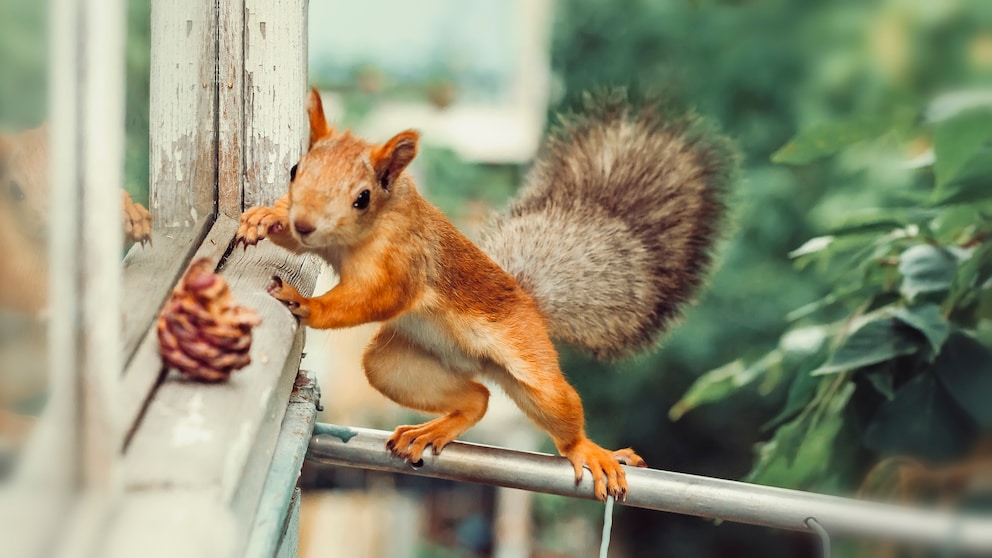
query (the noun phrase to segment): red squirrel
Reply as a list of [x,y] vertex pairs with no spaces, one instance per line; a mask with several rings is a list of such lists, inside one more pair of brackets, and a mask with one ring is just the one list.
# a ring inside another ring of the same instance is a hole
[[[0,251],[4,256],[0,261],[0,310],[12,309],[22,313],[37,314],[47,306],[47,238],[49,223],[50,196],[49,189],[49,128],[47,123],[15,133],[0,133]],[[126,242],[139,242],[143,245],[151,240],[151,213],[122,189],[122,225]]]
[[382,325],[363,355],[363,364],[369,384],[400,405],[441,416],[423,424],[397,427],[386,445],[395,456],[417,463],[429,444],[435,455],[480,420],[486,412],[490,391],[475,378],[487,378],[503,389],[532,421],[550,435],[560,453],[572,463],[577,483],[587,467],[592,473],[596,498],[626,499],[628,487],[622,465],[647,466],[632,449],[606,450],[586,437],[581,399],[560,370],[553,336],[603,358],[619,358],[650,347],[703,282],[723,212],[722,197],[736,161],[729,141],[703,131],[695,115],[672,117],[651,104],[634,110],[620,91],[588,99],[585,112],[564,120],[545,145],[526,183],[503,216],[496,217],[479,247],[461,234],[438,209],[423,199],[406,169],[418,152],[419,132],[406,130],[379,145],[328,125],[318,92],[313,89],[307,104],[310,128],[309,150],[291,170],[289,192],[270,207],[252,207],[243,213],[236,241],[250,246],[265,238],[292,252],[317,254],[335,269],[341,281],[329,292],[309,299],[276,276],[267,290],[305,325],[315,328],[343,328],[376,321]]

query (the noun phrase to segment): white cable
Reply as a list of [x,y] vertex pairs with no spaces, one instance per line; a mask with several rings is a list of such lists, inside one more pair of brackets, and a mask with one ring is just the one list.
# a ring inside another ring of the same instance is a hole
[[602,536],[602,540],[599,554],[600,558],[607,558],[612,528],[612,519],[614,504],[614,496],[608,496],[605,507],[605,512]]
[[806,526],[818,536],[821,542],[821,553],[824,558],[831,558],[831,543],[829,534],[823,526],[814,518],[811,517],[806,520]]

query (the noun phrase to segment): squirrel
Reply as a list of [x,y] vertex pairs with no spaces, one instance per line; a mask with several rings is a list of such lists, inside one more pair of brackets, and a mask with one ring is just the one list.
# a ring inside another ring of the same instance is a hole
[[[0,261],[0,310],[14,310],[20,313],[37,314],[47,305],[47,268],[46,249],[49,224],[49,168],[50,162],[48,142],[49,130],[46,122],[38,126],[14,133],[0,134],[0,252],[5,256]],[[141,204],[133,200],[126,190],[121,189],[122,205],[122,224],[125,241],[144,244],[151,241],[152,214]]]
[[526,182],[505,213],[496,217],[478,246],[460,233],[438,209],[424,199],[406,169],[418,152],[419,132],[406,130],[379,145],[328,125],[317,89],[310,90],[307,106],[310,130],[309,149],[291,169],[289,192],[269,207],[252,207],[243,212],[234,244],[253,245],[265,238],[292,252],[317,254],[337,271],[340,282],[326,294],[309,298],[276,276],[266,289],[307,327],[343,328],[376,321],[382,325],[362,356],[369,384],[400,405],[441,416],[420,425],[398,426],[386,446],[397,457],[418,463],[429,444],[435,455],[484,417],[490,393],[477,377],[487,378],[503,389],[532,421],[550,435],[560,453],[572,464],[577,484],[587,467],[592,473],[596,498],[626,500],[628,486],[622,465],[647,466],[631,448],[609,452],[586,437],[581,399],[560,370],[553,337],[605,359],[616,359],[650,348],[700,287],[712,260],[711,250],[720,236],[725,194],[737,161],[730,140],[707,132],[695,114],[672,116],[651,103],[635,109],[620,90],[586,98],[585,112],[565,118],[545,143]]

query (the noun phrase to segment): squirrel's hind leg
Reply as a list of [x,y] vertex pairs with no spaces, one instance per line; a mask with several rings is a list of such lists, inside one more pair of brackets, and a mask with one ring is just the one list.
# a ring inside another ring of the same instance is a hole
[[519,347],[517,353],[509,352],[504,357],[505,368],[493,371],[489,374],[516,403],[527,416],[550,435],[559,451],[573,466],[576,482],[581,480],[584,468],[588,468],[592,474],[595,496],[605,501],[608,495],[624,502],[628,489],[625,472],[620,463],[645,468],[645,461],[629,448],[616,451],[604,449],[587,438],[584,429],[583,408],[578,394],[565,379],[557,364],[557,356],[549,340],[532,335],[517,337],[530,342]]
[[363,360],[364,369],[371,385],[390,399],[403,406],[430,413],[441,413],[441,416],[423,424],[399,426],[387,442],[388,449],[395,455],[414,463],[418,462],[427,446],[432,446],[435,456],[447,445],[483,418],[488,406],[489,392],[484,385],[463,374],[448,369],[432,354],[410,341],[400,333],[388,327],[383,327],[366,350]]

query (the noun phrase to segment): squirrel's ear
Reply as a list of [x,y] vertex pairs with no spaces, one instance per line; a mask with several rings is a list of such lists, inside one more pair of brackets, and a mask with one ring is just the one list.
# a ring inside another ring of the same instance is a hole
[[333,134],[333,130],[327,123],[324,112],[320,95],[316,87],[312,87],[308,97],[307,108],[310,130],[310,136],[308,150],[315,143],[320,140]]
[[398,175],[406,168],[416,155],[419,136],[419,132],[412,130],[407,130],[396,135],[384,144],[373,149],[371,156],[371,161],[376,173],[379,183],[383,188],[388,190]]

